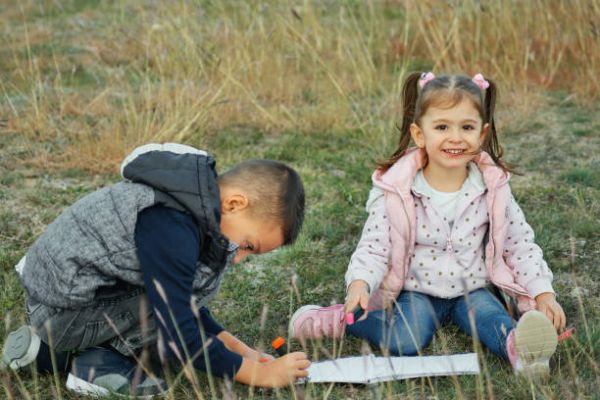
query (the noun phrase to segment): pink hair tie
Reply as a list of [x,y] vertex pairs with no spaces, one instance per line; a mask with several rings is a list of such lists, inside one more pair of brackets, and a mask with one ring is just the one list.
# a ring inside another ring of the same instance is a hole
[[435,75],[431,72],[426,72],[428,73],[422,73],[422,74],[418,82],[419,83],[419,87],[422,88],[430,81],[434,79],[435,79]]
[[481,90],[485,90],[486,89],[490,86],[489,82],[485,79],[481,73],[477,73],[472,79],[472,80]]

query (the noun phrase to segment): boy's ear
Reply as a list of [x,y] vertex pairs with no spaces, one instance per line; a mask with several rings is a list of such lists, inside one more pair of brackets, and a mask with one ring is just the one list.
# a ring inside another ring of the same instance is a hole
[[221,212],[224,214],[231,213],[239,211],[246,209],[249,205],[249,200],[247,196],[243,193],[238,191],[225,191],[225,193],[222,193],[221,204]]
[[412,123],[410,126],[410,133],[412,138],[415,143],[419,148],[423,148],[425,147],[425,143],[422,130],[421,129],[416,123]]

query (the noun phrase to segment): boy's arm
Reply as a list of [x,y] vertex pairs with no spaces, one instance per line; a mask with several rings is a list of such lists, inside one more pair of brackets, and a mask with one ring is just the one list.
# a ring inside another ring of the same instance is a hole
[[210,370],[213,375],[234,377],[242,363],[242,357],[228,349],[213,333],[205,331],[205,342],[201,338],[198,322],[192,310],[191,302],[194,276],[201,243],[197,228],[192,217],[184,213],[164,207],[152,207],[141,212],[136,226],[135,239],[148,299],[164,341],[164,348],[168,358],[185,362],[191,357],[195,367],[205,371]]
[[242,356],[258,360],[262,358],[272,359],[274,357],[261,353],[250,347],[232,334],[228,332],[213,318],[211,313],[208,308],[202,306],[199,310],[200,323],[205,332],[216,336],[220,340],[222,341],[227,349]]
[[[262,363],[250,358],[245,358],[226,347],[230,346],[243,352],[247,346],[224,330],[215,335],[222,327],[211,318],[207,309],[200,309],[200,321],[207,329],[205,333],[206,341],[203,343],[199,334],[198,322],[193,313],[191,304],[193,279],[200,246],[200,241],[192,218],[184,213],[162,207],[153,207],[142,212],[138,218],[135,238],[149,301],[165,342],[164,348],[170,358],[187,361],[186,351],[193,360],[194,367],[211,373],[216,376],[229,376],[242,383],[270,387],[280,387],[292,384],[298,377],[307,377],[307,369],[310,364],[304,353],[296,352],[266,363]],[[204,362],[207,357],[209,365]]]
[[240,355],[243,357],[259,361],[262,358],[273,359],[273,357],[262,353],[252,348],[235,336],[224,330],[217,334],[217,338],[222,341],[227,349]]
[[215,335],[217,335],[225,330],[223,326],[214,319],[209,309],[205,307],[200,307],[198,312],[201,325],[205,332]]

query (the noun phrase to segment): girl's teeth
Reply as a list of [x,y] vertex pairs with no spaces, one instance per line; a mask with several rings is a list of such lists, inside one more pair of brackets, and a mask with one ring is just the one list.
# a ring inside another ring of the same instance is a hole
[[463,150],[446,150],[444,151],[452,154],[458,154],[463,152]]

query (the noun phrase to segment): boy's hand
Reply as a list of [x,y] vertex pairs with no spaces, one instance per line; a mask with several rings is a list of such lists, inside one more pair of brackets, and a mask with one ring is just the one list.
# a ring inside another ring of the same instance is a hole
[[310,366],[310,362],[307,358],[305,353],[301,352],[294,352],[265,363],[259,363],[251,359],[244,358],[242,365],[235,377],[238,382],[250,385],[273,388],[284,387],[293,384],[299,378],[308,376],[307,368]]
[[269,354],[260,352],[254,349],[250,349],[244,354],[241,356],[252,359],[256,361],[265,362],[272,361],[276,358],[275,357]]
[[564,329],[566,325],[566,317],[562,308],[558,302],[557,302],[553,293],[546,292],[542,293],[535,297],[536,305],[536,309],[541,312],[545,313],[554,326],[557,331]]
[[359,321],[365,319],[368,313],[367,310],[369,299],[368,284],[363,280],[355,280],[351,282],[348,288],[347,293],[345,305],[345,312],[348,313],[352,312],[359,305],[364,311],[363,315],[360,317]]
[[262,361],[262,362],[274,360],[276,358],[271,355],[266,353],[260,352],[250,347],[227,331],[223,331],[217,335],[217,338],[222,341],[229,350],[238,354],[245,358],[248,358],[257,361]]
[[307,368],[310,366],[310,362],[307,358],[306,354],[302,352],[293,352],[266,364],[267,370],[265,378],[267,387],[282,387],[294,383],[299,378],[308,376]]

